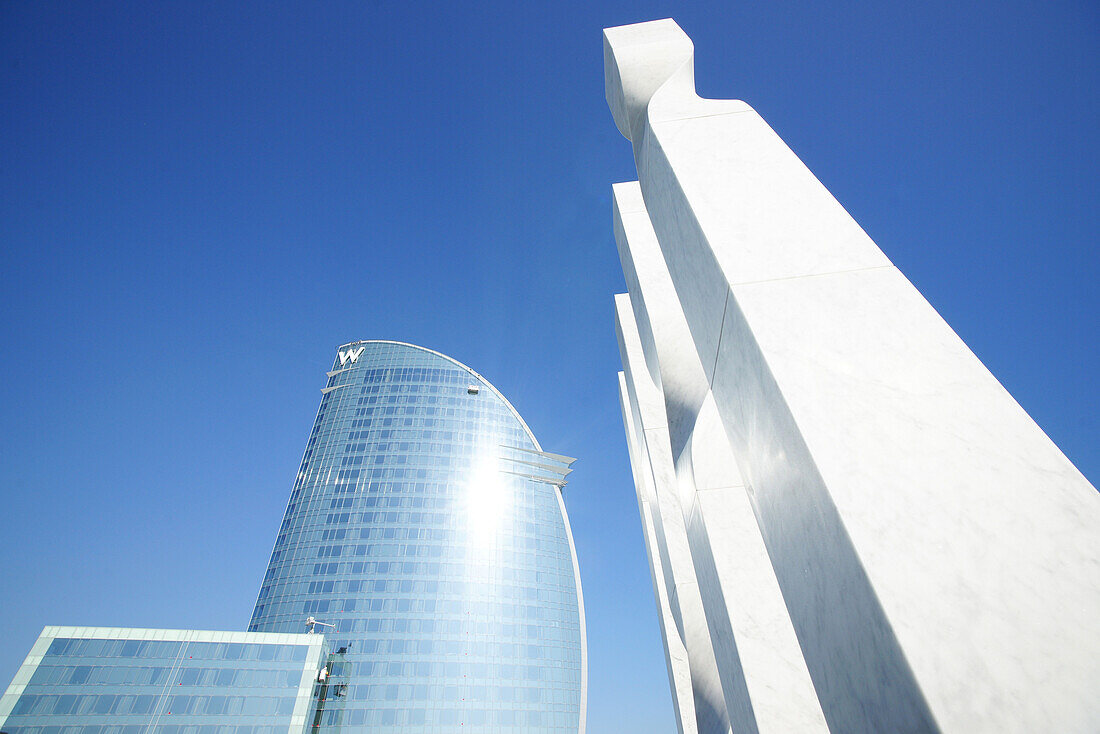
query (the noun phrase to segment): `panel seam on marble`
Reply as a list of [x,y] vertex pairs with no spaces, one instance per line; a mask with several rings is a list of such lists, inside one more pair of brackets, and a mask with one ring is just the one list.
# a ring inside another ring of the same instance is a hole
[[[674,117],[664,118],[657,120],[650,120],[650,126],[660,125],[664,123],[723,116],[749,113],[755,111],[750,107],[745,108],[747,109],[696,115],[688,115],[680,117]],[[704,101],[712,101],[705,98],[698,98]]]
[[826,272],[766,279],[739,282],[730,284],[731,289],[736,287],[791,280],[829,276],[839,274],[885,269],[896,269],[896,265],[891,264],[887,265],[873,266]]
[[714,376],[717,368],[717,364],[721,350],[721,344],[724,331],[724,324],[729,305],[729,300],[732,293],[732,285],[726,289],[727,291],[722,312],[722,317],[718,333],[718,337],[715,348],[715,355],[711,370],[707,376],[708,382],[713,383]]
[[706,488],[697,488],[696,493],[736,489],[747,489],[746,484],[742,483],[740,484],[732,484]]

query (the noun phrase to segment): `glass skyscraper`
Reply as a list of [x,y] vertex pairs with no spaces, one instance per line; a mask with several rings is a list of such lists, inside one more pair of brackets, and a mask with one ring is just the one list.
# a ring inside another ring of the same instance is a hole
[[320,720],[321,730],[444,734],[448,732],[584,732],[586,701],[586,647],[583,608],[577,562],[561,492],[571,459],[544,451],[517,412],[493,386],[473,370],[435,351],[393,341],[363,341],[339,346],[248,629],[258,632],[301,632],[312,617],[333,651],[333,690]]

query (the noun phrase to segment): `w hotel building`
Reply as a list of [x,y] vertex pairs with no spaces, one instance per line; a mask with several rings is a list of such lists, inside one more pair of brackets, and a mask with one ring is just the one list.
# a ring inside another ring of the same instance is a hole
[[344,724],[347,730],[449,732],[470,731],[583,732],[585,701],[585,639],[579,575],[561,492],[571,459],[545,452],[514,408],[489,382],[469,368],[437,352],[403,343],[369,340],[341,346],[328,379],[249,629],[258,632],[299,631],[308,615],[336,626],[327,636],[344,661],[333,673],[347,680],[347,694],[325,713],[322,725]]

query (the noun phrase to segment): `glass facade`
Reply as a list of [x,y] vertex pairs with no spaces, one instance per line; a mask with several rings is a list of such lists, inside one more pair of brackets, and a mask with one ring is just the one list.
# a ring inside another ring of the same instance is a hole
[[318,670],[326,663],[323,635],[269,635],[252,633],[94,628],[45,628],[0,704],[0,718],[5,734],[300,734],[309,730],[317,713]]
[[389,733],[575,733],[584,731],[586,670],[583,610],[576,560],[560,490],[571,459],[544,452],[512,406],[482,376],[440,353],[398,342],[366,341],[339,347],[252,616],[250,631],[301,632],[308,617],[318,620],[339,660],[331,668],[340,695],[330,697],[320,722],[322,731]]

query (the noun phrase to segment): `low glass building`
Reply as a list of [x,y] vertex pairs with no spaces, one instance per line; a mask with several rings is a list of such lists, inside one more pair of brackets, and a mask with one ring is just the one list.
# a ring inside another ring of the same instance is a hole
[[561,493],[573,459],[545,452],[511,404],[485,378],[449,357],[421,347],[390,341],[363,341],[338,347],[249,628],[257,632],[299,632],[313,616],[341,659],[331,670],[341,687],[320,718],[322,731],[422,734],[470,732],[574,734],[585,731],[586,641],[578,566]]
[[6,734],[300,734],[313,730],[320,702],[329,693],[320,671],[330,664],[323,635],[46,626],[0,702],[0,728]]

